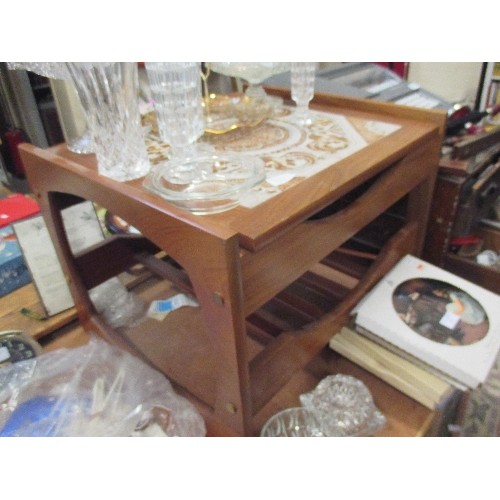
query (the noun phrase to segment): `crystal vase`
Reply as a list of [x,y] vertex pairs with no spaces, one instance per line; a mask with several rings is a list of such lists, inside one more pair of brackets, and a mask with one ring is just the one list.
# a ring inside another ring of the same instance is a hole
[[76,137],[68,139],[66,143],[67,148],[71,151],[78,154],[89,154],[93,153],[92,143],[89,129],[86,127],[82,134]]
[[79,63],[69,62],[67,67],[82,102],[90,128],[92,141],[97,160],[99,174],[120,181],[128,181],[145,176],[151,168],[147,154],[144,133],[141,125],[138,102],[138,69],[136,63]]
[[[47,78],[58,80],[72,81],[65,63],[61,62],[8,62],[7,65],[10,70],[22,70],[29,71]],[[74,137],[65,137],[67,148],[74,153],[83,154],[89,154],[93,152],[88,126],[87,124],[81,135]],[[87,107],[83,96],[78,96],[84,109]]]
[[[80,94],[73,84],[73,88],[80,104],[85,118],[85,127],[79,135],[67,136],[66,139],[66,147],[71,151],[78,154],[90,154],[94,153],[91,135],[88,122],[91,110],[84,94]],[[67,71],[67,80],[72,83],[72,79]]]

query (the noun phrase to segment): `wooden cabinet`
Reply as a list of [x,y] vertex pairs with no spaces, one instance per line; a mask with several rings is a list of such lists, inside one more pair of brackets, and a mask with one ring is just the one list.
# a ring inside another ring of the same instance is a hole
[[[330,369],[362,374],[357,367],[347,368],[346,360],[325,359],[325,349],[331,336],[349,320],[351,309],[363,296],[405,253],[421,254],[436,174],[445,120],[445,113],[317,94],[311,107],[353,118],[390,122],[400,129],[293,186],[254,208],[239,207],[219,214],[197,216],[180,209],[143,188],[141,179],[121,184],[97,174],[95,157],[74,155],[61,145],[45,150],[27,144],[21,147],[30,185],[38,199],[70,285],[82,326],[136,353],[165,374],[183,394],[191,399],[205,417],[210,435],[258,435],[266,419],[281,408],[298,405],[298,394],[313,387]],[[90,302],[87,290],[138,262],[150,269],[155,276],[141,291],[147,300],[167,297],[181,290],[196,295],[200,308],[181,308],[161,322],[150,320],[132,328],[112,329],[103,322]],[[140,230],[141,236],[115,236],[81,254],[71,254],[59,211],[83,199],[96,202]],[[430,412],[368,374],[363,374],[370,388],[379,394],[378,406],[395,417],[390,431],[397,436],[398,413],[422,426]],[[285,90],[269,89],[288,98]]]
[[[477,141],[485,140],[485,147],[478,150],[471,147],[476,143],[473,137],[464,141],[464,157],[453,158],[453,153],[442,156],[434,194],[423,257],[426,260],[496,293],[500,293],[500,273],[497,268],[484,266],[476,262],[475,257],[479,250],[491,249],[497,252],[500,247],[500,230],[482,225],[481,221],[490,215],[494,203],[500,194],[500,130],[494,130],[482,137],[478,137]],[[482,243],[482,247],[471,246],[470,256],[465,252],[456,251],[460,247],[455,242],[463,238],[477,239]],[[468,154],[466,150],[470,145],[472,154]]]

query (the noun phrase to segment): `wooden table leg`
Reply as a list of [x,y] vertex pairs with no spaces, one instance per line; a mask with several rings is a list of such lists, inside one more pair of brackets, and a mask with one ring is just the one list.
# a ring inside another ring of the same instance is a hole
[[202,250],[209,256],[210,267],[197,265],[186,269],[190,277],[214,346],[216,364],[216,395],[214,407],[215,418],[242,435],[252,435],[252,415],[245,319],[243,313],[243,300],[238,242],[237,236],[225,241],[214,238],[208,239]]

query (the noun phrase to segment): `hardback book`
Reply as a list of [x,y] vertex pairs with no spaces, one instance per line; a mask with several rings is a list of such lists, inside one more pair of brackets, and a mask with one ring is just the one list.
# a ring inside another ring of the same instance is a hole
[[415,359],[461,385],[467,388],[475,388],[485,381],[494,363],[500,348],[500,297],[496,294],[447,271],[411,255],[406,255],[394,267],[358,304],[353,311],[356,328],[363,332],[372,333],[371,338]]
[[390,350],[349,327],[344,327],[332,337],[329,343],[330,348],[356,364],[360,366],[431,410],[440,409],[445,406],[447,402],[456,391],[455,387],[440,376],[435,374]]
[[387,341],[358,325],[356,325],[354,330],[367,339],[371,340],[396,355],[400,358],[406,360],[425,371],[436,376],[457,388],[463,391],[469,390],[469,386],[463,383],[441,370],[404,350],[399,348],[395,345]]

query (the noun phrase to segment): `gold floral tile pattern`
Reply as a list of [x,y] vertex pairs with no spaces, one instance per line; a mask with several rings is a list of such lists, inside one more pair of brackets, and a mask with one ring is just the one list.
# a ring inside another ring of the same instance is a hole
[[[391,123],[369,120],[313,110],[310,111],[312,122],[308,127],[301,126],[295,120],[293,108],[284,106],[282,110],[271,118],[254,127],[233,130],[224,134],[205,134],[200,140],[200,147],[209,153],[235,152],[243,154],[256,155],[262,158],[266,166],[266,180],[243,195],[240,200],[240,205],[251,208],[279,194],[302,180],[315,174],[362,149],[368,145],[398,130],[399,126]],[[143,124],[151,128],[146,140],[148,153],[152,165],[168,160],[168,146],[159,139],[154,116],[143,117]]]

